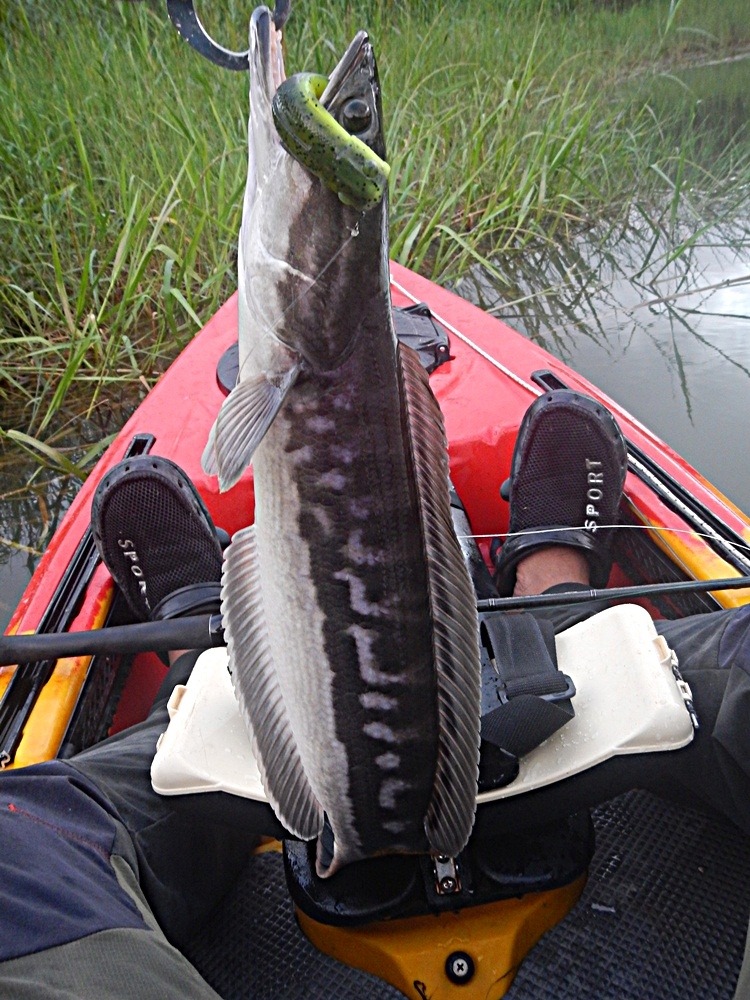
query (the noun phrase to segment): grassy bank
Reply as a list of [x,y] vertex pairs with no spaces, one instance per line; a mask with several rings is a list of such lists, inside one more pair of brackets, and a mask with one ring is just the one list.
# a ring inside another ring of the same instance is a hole
[[[107,438],[106,408],[122,399],[132,404],[235,286],[234,259],[245,167],[246,80],[209,65],[185,46],[166,18],[163,2],[131,3],[114,0],[9,0],[0,9],[0,24],[6,44],[0,60],[0,378],[5,440],[61,463],[88,464]],[[287,32],[287,68],[328,71],[356,29],[369,28],[379,57],[392,166],[392,254],[439,281],[454,281],[475,261],[520,252],[528,241],[553,240],[604,217],[623,218],[633,199],[676,207],[689,187],[692,200],[707,200],[749,178],[748,143],[727,148],[708,171],[696,163],[689,135],[680,144],[634,82],[647,70],[721,56],[750,43],[744,0],[644,0],[620,10],[576,0],[507,0],[499,15],[496,0],[476,0],[474,4],[371,0],[323,5],[296,0]],[[236,0],[203,0],[198,12],[216,38],[240,49],[249,6]],[[62,446],[72,425],[78,441],[83,417],[91,447],[70,452]]]

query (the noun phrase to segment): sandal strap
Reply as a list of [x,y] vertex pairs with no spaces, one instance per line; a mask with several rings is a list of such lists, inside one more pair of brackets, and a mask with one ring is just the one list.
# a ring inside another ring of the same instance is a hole
[[503,579],[521,560],[539,549],[554,546],[563,546],[581,550],[588,560],[591,573],[591,585],[596,588],[604,587],[608,580],[612,565],[612,557],[608,550],[602,546],[595,534],[582,528],[558,527],[549,526],[532,532],[508,536],[499,552],[496,562],[496,579]]
[[177,590],[163,598],[153,610],[151,616],[153,620],[171,619],[193,614],[210,613],[217,613],[220,607],[221,582],[211,582],[209,583],[191,584]]

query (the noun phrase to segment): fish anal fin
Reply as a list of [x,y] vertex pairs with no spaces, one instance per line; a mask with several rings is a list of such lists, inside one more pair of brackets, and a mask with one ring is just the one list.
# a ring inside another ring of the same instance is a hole
[[441,411],[416,352],[400,343],[399,354],[410,432],[411,447],[421,511],[423,537],[428,569],[428,586],[433,626],[433,647],[438,689],[439,742],[435,784],[425,820],[425,830],[432,848],[440,853],[455,855],[465,846],[473,826],[476,803],[479,752],[480,702],[480,656],[475,592],[454,531],[450,510],[447,443]]
[[222,492],[227,490],[237,482],[251,461],[253,454],[268,430],[296,379],[299,372],[299,364],[290,362],[289,366],[275,372],[263,372],[240,381],[232,390],[222,406],[212,428],[202,458],[202,468],[208,474],[218,474]]
[[306,840],[316,838],[323,826],[323,811],[311,789],[300,758],[279,684],[270,648],[261,591],[254,525],[236,532],[225,554],[222,582],[222,606],[232,679],[243,716],[251,733],[262,780],[270,802],[282,824],[294,835]]

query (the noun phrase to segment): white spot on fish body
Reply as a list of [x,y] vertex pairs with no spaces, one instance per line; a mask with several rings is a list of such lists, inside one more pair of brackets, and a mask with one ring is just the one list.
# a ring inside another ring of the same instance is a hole
[[358,450],[350,445],[342,444],[333,444],[330,449],[332,458],[345,465],[350,465],[358,458]]
[[408,680],[405,672],[393,674],[380,669],[373,650],[373,645],[377,636],[372,631],[360,625],[355,624],[348,627],[346,633],[354,639],[357,651],[360,678],[369,686],[388,686],[392,684],[403,684]]
[[350,570],[344,569],[333,574],[335,579],[348,583],[350,591],[350,602],[352,609],[357,613],[368,617],[383,618],[389,617],[391,612],[390,601],[386,601],[382,604],[368,600],[364,581]]
[[306,429],[315,434],[323,434],[335,430],[336,424],[331,418],[323,415],[313,415],[306,421]]
[[352,410],[353,401],[348,394],[339,391],[333,398],[333,405],[335,409],[347,411]]
[[289,452],[291,460],[297,465],[308,465],[312,462],[314,455],[313,448],[309,445],[304,445]]
[[363,533],[361,529],[356,529],[350,533],[346,546],[343,551],[348,561],[356,565],[364,565],[373,566],[378,565],[383,561],[384,553],[380,550],[368,548],[363,541]]
[[398,699],[384,694],[380,692],[368,691],[359,696],[359,700],[362,707],[368,710],[387,711],[392,711],[398,707]]
[[380,722],[369,722],[363,728],[363,732],[368,736],[376,740],[387,743],[392,744],[397,742],[397,738],[395,733],[392,728]]
[[347,484],[347,477],[339,470],[334,469],[320,475],[318,483],[321,487],[331,489],[338,492],[343,491]]
[[408,789],[408,784],[401,779],[391,778],[384,781],[381,786],[379,792],[378,801],[381,808],[388,809],[397,809],[396,797]]
[[317,506],[310,507],[310,509],[313,516],[320,526],[324,534],[329,535],[332,533],[332,520],[329,512],[325,507]]
[[358,520],[366,520],[370,517],[371,509],[371,503],[365,498],[355,498],[350,498],[349,505],[349,512],[352,517]]
[[395,834],[400,834],[406,829],[406,825],[403,821],[397,820],[391,820],[382,824],[382,827],[389,832]]
[[376,757],[375,760],[376,765],[382,770],[388,771],[395,770],[400,766],[401,760],[400,755],[390,751],[387,752]]

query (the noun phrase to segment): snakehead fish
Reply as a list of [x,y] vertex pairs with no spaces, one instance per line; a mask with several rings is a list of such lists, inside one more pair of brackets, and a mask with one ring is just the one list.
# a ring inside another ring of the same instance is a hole
[[280,41],[266,7],[254,12],[250,30],[249,168],[239,246],[239,381],[220,411],[204,455],[205,470],[218,473],[222,490],[232,486],[252,458],[256,499],[255,524],[235,534],[225,558],[222,603],[234,686],[253,739],[269,801],[289,832],[308,841],[318,837],[317,870],[323,877],[354,860],[389,852],[456,854],[466,843],[473,825],[479,744],[479,659],[475,597],[450,520],[446,442],[441,413],[415,352],[397,343],[392,323],[388,270],[387,181],[379,84],[372,47],[365,33],[358,34],[329,79],[303,76],[284,79]]

